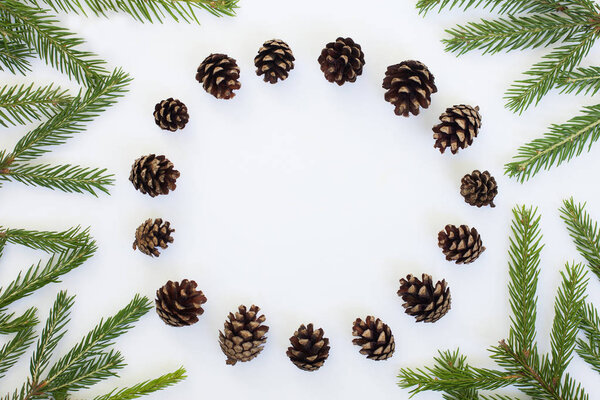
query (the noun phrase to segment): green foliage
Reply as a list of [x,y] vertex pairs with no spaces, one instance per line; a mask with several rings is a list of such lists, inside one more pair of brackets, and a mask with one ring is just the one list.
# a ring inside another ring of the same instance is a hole
[[577,341],[577,348],[576,350],[579,356],[589,364],[596,372],[600,373],[600,316],[597,309],[592,304],[587,304],[582,310],[580,327],[584,334],[586,340],[580,337]]
[[155,379],[142,382],[131,387],[118,390],[116,389],[109,393],[95,398],[94,400],[130,400],[138,398],[151,393],[168,387],[186,378],[185,369],[181,368],[171,373],[169,373]]
[[589,396],[579,382],[565,372],[575,352],[591,357],[593,351],[599,350],[597,341],[577,339],[579,329],[583,326],[588,326],[594,340],[600,339],[600,320],[593,310],[585,308],[586,274],[582,265],[567,264],[562,274],[562,282],[555,299],[553,328],[550,335],[551,351],[547,354],[540,354],[536,340],[536,321],[537,289],[541,245],[540,218],[535,209],[518,207],[513,210],[512,234],[510,239],[509,260],[509,298],[511,306],[511,325],[508,339],[501,341],[490,349],[491,357],[499,366],[499,370],[481,369],[470,366],[459,352],[440,352],[440,356],[434,359],[434,366],[416,369],[404,368],[399,373],[399,386],[410,390],[412,395],[425,391],[443,392],[446,399],[485,399],[508,400],[513,398],[497,393],[485,394],[478,391],[493,391],[511,386],[520,390],[523,394],[535,399],[570,400],[588,400]]
[[[520,113],[539,103],[548,92],[557,87],[564,93],[582,93],[594,95],[600,90],[600,67],[578,67],[600,36],[600,7],[594,0],[418,0],[417,7],[423,15],[434,9],[470,8],[481,7],[501,15],[497,18],[470,22],[447,30],[449,37],[443,40],[447,51],[460,55],[479,49],[483,54],[555,46],[528,70],[524,72],[524,77],[513,83],[506,93],[506,107],[515,112]],[[597,126],[600,122],[599,106],[584,107],[582,114],[563,124],[554,124],[544,136],[520,147],[512,162],[506,164],[504,173],[524,183],[543,169],[547,170],[568,161],[590,147],[598,138]]]
[[29,85],[5,86],[0,89],[0,124],[4,126],[22,124],[36,120],[40,120],[44,117],[50,117],[63,106],[69,103],[72,99],[67,93],[67,91],[55,86],[52,84],[41,87],[34,87],[34,83]]
[[573,198],[563,201],[563,207],[560,209],[561,217],[565,223],[578,251],[586,261],[591,271],[600,279],[600,232],[597,222],[593,221],[585,209],[585,204],[575,204]]

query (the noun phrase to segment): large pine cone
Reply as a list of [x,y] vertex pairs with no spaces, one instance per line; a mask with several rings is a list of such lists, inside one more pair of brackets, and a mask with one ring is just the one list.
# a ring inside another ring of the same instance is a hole
[[321,70],[324,74],[326,79],[330,82],[334,82],[341,86],[346,82],[355,82],[358,76],[362,74],[363,67],[365,64],[364,54],[360,45],[355,43],[351,38],[346,38],[338,37],[335,42],[328,43],[321,53],[318,59]]
[[495,207],[493,201],[498,192],[497,184],[495,178],[487,171],[481,172],[478,170],[474,170],[471,174],[467,174],[462,178],[460,192],[468,204],[479,207],[490,205],[491,207]]
[[167,249],[169,243],[173,243],[174,239],[170,234],[176,230],[170,228],[170,222],[165,221],[163,225],[163,220],[159,218],[155,219],[148,219],[137,228],[135,234],[135,239],[133,243],[133,249],[136,250],[138,248],[144,254],[151,256],[159,257],[160,253],[157,248]]
[[211,54],[201,63],[197,70],[196,79],[202,83],[204,89],[209,93],[219,99],[232,99],[235,95],[233,91],[241,88],[241,84],[238,80],[240,76],[240,70],[236,62],[236,60],[224,54]]
[[418,115],[420,111],[420,107],[427,109],[431,102],[431,94],[437,93],[434,76],[424,64],[418,61],[408,60],[388,67],[383,82],[382,87],[387,90],[385,94],[385,100],[391,103],[395,106],[395,114],[408,117],[410,112],[414,115]]
[[478,134],[481,124],[481,117],[478,106],[474,107],[464,105],[456,105],[447,109],[439,118],[441,122],[433,128],[434,133],[433,137],[436,141],[434,147],[439,149],[441,153],[444,153],[445,149],[449,147],[452,153],[456,154],[460,148],[464,149],[472,144],[474,139]]
[[168,194],[170,190],[176,190],[176,180],[180,175],[179,171],[175,170],[172,162],[163,155],[156,156],[154,153],[146,156],[142,156],[133,163],[129,179],[135,188],[144,194],[148,194],[152,197],[159,195],[164,195]]
[[468,264],[476,260],[485,249],[482,243],[481,237],[475,228],[470,229],[468,226],[464,225],[457,227],[453,225],[446,225],[445,230],[440,231],[438,235],[438,245],[442,250],[448,261],[455,261],[456,264]]
[[256,316],[260,310],[259,306],[252,305],[248,311],[244,305],[240,305],[236,314],[230,313],[228,317],[229,320],[224,323],[224,332],[219,331],[219,336],[220,346],[223,352],[227,357],[226,364],[231,365],[235,365],[237,361],[246,362],[255,358],[262,350],[267,339],[265,335],[268,331],[269,327],[261,324],[266,320],[265,315]]
[[302,324],[290,339],[292,346],[288,348],[286,354],[295,365],[299,368],[306,371],[314,371],[320,368],[328,357],[330,348],[329,343],[329,339],[324,337],[324,333],[323,329],[314,330],[312,322],[306,326]]
[[409,274],[407,277],[400,280],[401,286],[397,293],[404,301],[405,313],[414,316],[417,322],[435,322],[445,315],[451,307],[451,296],[445,280],[438,281],[434,287],[432,281],[432,277],[427,274],[422,274],[422,282],[416,277]]
[[388,325],[384,323],[378,318],[371,316],[367,316],[365,321],[359,318],[354,322],[352,334],[358,338],[352,340],[355,345],[361,346],[360,353],[367,356],[367,358],[375,360],[385,360],[391,357],[395,350],[395,342],[391,330]]
[[154,113],[155,123],[163,130],[175,131],[178,129],[183,129],[189,120],[189,114],[186,105],[177,99],[169,98],[156,104]]
[[255,66],[257,67],[256,74],[259,76],[264,74],[264,81],[272,84],[277,83],[278,80],[284,80],[288,77],[289,73],[294,67],[294,61],[295,59],[291,50],[287,43],[278,39],[274,39],[265,42],[259,50],[258,54],[254,60]]
[[157,298],[155,300],[156,310],[161,319],[168,325],[177,327],[191,325],[197,322],[199,317],[204,311],[201,307],[207,300],[202,291],[196,289],[197,285],[196,281],[184,279],[181,283],[177,282],[168,281],[164,286],[157,290],[156,294]]

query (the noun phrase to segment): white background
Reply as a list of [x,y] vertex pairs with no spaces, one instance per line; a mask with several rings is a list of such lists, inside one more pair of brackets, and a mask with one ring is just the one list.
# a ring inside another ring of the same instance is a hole
[[[407,399],[408,392],[396,387],[398,369],[428,365],[438,349],[461,349],[473,365],[492,367],[486,349],[508,335],[507,254],[511,209],[516,203],[539,206],[545,243],[539,287],[539,343],[542,351],[548,351],[554,296],[565,261],[580,260],[558,215],[561,200],[572,195],[600,220],[600,198],[597,185],[598,149],[523,185],[503,176],[503,166],[523,143],[540,135],[551,122],[562,122],[595,100],[581,96],[552,94],[520,117],[503,108],[503,92],[544,50],[483,57],[476,53],[458,58],[443,51],[444,28],[485,14],[477,11],[419,17],[412,1],[252,1],[241,1],[237,17],[220,19],[202,13],[202,25],[137,23],[124,14],[107,19],[60,16],[63,23],[87,39],[86,47],[109,61],[110,68],[121,66],[135,78],[126,97],[90,125],[88,130],[39,161],[107,167],[117,176],[110,196],[73,195],[9,183],[0,190],[0,220],[3,227],[62,230],[75,225],[89,226],[100,247],[97,255],[78,270],[16,305],[16,311],[37,304],[43,319],[60,287],[78,296],[68,333],[58,350],[63,353],[101,318],[115,312],[139,292],[153,299],[155,291],[168,280],[195,279],[208,298],[200,323],[186,328],[169,328],[152,311],[116,344],[129,362],[121,378],[97,386],[83,398],[149,378],[184,365],[190,377],[183,383],[148,399],[213,398],[280,399]],[[387,66],[410,58],[424,62],[435,76],[438,89],[430,108],[417,117],[397,117],[380,86]],[[216,339],[228,313],[242,304],[261,306],[270,328],[266,350],[253,362],[227,366]],[[436,324],[418,324],[404,313],[397,292],[401,276],[426,272],[449,282],[453,300],[451,312]],[[473,146],[454,156],[434,149],[431,128],[446,107],[461,103],[480,106],[484,124]],[[339,36],[350,36],[363,47],[367,64],[357,82],[339,87],[324,80],[316,59],[324,45]],[[150,153],[166,154],[181,173],[176,192],[153,199],[134,190],[127,176],[135,158]],[[194,78],[197,66],[211,52],[224,52],[238,60],[243,87],[232,101],[217,100],[206,93]],[[300,324],[311,322],[323,328],[331,341],[331,356],[320,371],[308,374],[296,368],[285,356],[289,338]],[[350,342],[352,321],[372,313],[391,325],[397,344],[395,356],[386,362],[367,361]],[[446,261],[437,245],[437,233],[447,223],[476,226],[488,250],[473,264],[459,267]],[[281,37],[292,47],[297,62],[288,80],[274,86],[255,76],[253,58],[263,41]],[[131,249],[135,228],[150,216],[168,219],[176,230],[174,243],[156,260]],[[460,178],[474,169],[489,170],[497,179],[500,192],[494,209],[469,207],[459,194]],[[154,104],[170,96],[183,100],[190,110],[190,121],[185,130],[169,134],[155,126],[152,115]],[[9,245],[0,261],[0,284],[4,284],[42,255]],[[28,79],[2,73],[2,82],[70,82],[39,62]],[[576,357],[569,369],[586,386],[593,399],[600,391],[598,376]],[[2,381],[2,393],[17,386],[27,375],[25,360]],[[1,129],[0,148],[10,148],[29,127]],[[600,305],[600,283],[591,275],[590,297]],[[586,62],[593,64],[600,52],[595,48]],[[442,395],[427,393],[418,399],[439,399]]]

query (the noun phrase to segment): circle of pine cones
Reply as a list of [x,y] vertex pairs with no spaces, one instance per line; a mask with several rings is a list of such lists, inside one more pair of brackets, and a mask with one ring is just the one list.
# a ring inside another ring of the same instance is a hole
[[328,42],[318,58],[321,70],[324,74],[325,78],[330,82],[335,83],[341,86],[346,82],[355,82],[358,76],[362,74],[363,67],[365,64],[364,54],[360,45],[356,43],[350,38],[346,38],[338,37],[335,42]]
[[173,132],[179,129],[183,129],[189,120],[188,110],[185,104],[177,99],[169,98],[156,104],[154,113],[153,113],[156,125],[157,125],[164,130],[168,130]]
[[427,109],[431,103],[431,94],[436,93],[437,89],[434,76],[424,64],[418,61],[412,60],[408,60],[397,64],[389,66],[386,71],[382,86],[386,91],[384,98],[395,106],[395,114],[407,117],[411,114],[418,115],[421,108]]
[[498,187],[495,178],[487,171],[481,172],[478,170],[474,170],[473,172],[464,176],[461,180],[460,194],[464,197],[466,203],[478,207],[486,206],[495,207],[494,199],[498,193]]
[[153,197],[160,195],[166,195],[171,191],[176,189],[176,180],[180,175],[179,171],[175,170],[172,162],[163,155],[156,156],[155,153],[138,158],[133,164],[131,170],[129,179],[135,188],[144,194],[147,194]]
[[467,264],[471,263],[477,259],[485,249],[478,231],[474,228],[470,228],[466,225],[461,225],[458,227],[449,224],[445,226],[444,230],[440,231],[438,235],[438,245],[448,261],[453,261],[457,264]]
[[395,350],[395,342],[390,327],[378,318],[371,316],[367,316],[365,320],[358,318],[354,322],[352,330],[352,335],[358,337],[353,339],[353,343],[361,347],[360,353],[364,355],[369,359],[376,360],[385,360],[391,357]]
[[328,357],[330,348],[329,343],[329,339],[325,337],[323,329],[314,329],[313,324],[311,323],[306,326],[303,323],[289,340],[291,344],[286,353],[292,362],[299,368],[306,371],[314,371],[320,368]]
[[137,228],[135,234],[135,239],[133,243],[133,250],[139,249],[142,253],[150,256],[159,257],[160,253],[157,248],[167,249],[169,243],[175,241],[171,235],[175,230],[170,227],[170,222],[166,221],[165,222],[160,218],[155,219],[148,219]]
[[400,280],[400,287],[397,293],[403,299],[404,303],[405,313],[415,317],[416,322],[436,322],[446,314],[451,307],[451,298],[450,291],[445,280],[438,281],[434,287],[431,275],[426,274],[422,274],[422,281],[410,274]]
[[168,325],[178,327],[191,325],[198,322],[198,316],[205,312],[201,307],[207,300],[202,291],[196,290],[197,286],[196,282],[192,280],[184,279],[181,283],[177,282],[169,281],[157,291],[155,300],[156,310],[160,318]]
[[293,69],[295,59],[289,45],[283,41],[278,39],[273,39],[265,42],[259,50],[257,55],[253,61],[257,69],[255,73],[259,76],[264,75],[263,80],[274,85],[279,80],[283,81],[288,77],[289,71]]
[[233,91],[241,88],[241,84],[239,81],[240,73],[240,69],[237,64],[236,60],[224,54],[210,54],[199,66],[197,70],[196,79],[202,84],[204,89],[218,99],[231,99],[236,95]]
[[265,335],[268,331],[269,327],[263,324],[267,318],[263,315],[258,315],[260,308],[253,304],[248,310],[245,305],[240,305],[237,312],[233,313],[229,313],[228,319],[224,324],[224,330],[219,332],[219,338],[220,346],[223,352],[227,357],[226,364],[231,365],[235,365],[238,361],[242,362],[246,362],[251,360],[258,356],[263,349],[267,339]]
[[456,105],[447,109],[439,118],[441,122],[435,126],[433,128],[435,142],[434,147],[439,149],[442,154],[449,147],[453,155],[460,149],[464,149],[472,144],[475,137],[477,137],[481,124],[481,117],[478,106],[474,107],[462,104],[463,105]]

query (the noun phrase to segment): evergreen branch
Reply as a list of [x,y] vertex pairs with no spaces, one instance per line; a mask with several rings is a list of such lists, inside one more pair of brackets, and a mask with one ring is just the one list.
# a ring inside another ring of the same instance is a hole
[[10,341],[0,348],[0,379],[5,376],[6,372],[16,363],[35,339],[35,333],[33,327],[29,326],[22,329]]
[[523,207],[513,209],[512,235],[510,239],[509,258],[509,272],[510,280],[508,288],[512,313],[509,340],[517,353],[530,352],[536,348],[535,339],[537,307],[537,300],[536,293],[539,274],[540,252],[542,248],[541,241],[542,236],[539,227],[540,218],[537,214],[537,210]]
[[73,78],[79,83],[93,86],[100,76],[108,73],[103,67],[104,61],[95,58],[93,53],[77,49],[85,42],[81,39],[76,37],[68,30],[57,25],[59,21],[46,10],[36,7],[31,7],[21,2],[14,0],[3,0],[0,4],[0,16],[20,27],[19,36],[24,43],[34,50],[40,58],[55,68]]
[[118,98],[122,96],[130,79],[127,75],[120,70],[116,70],[109,76],[100,80],[97,86],[89,88],[84,95],[79,95],[61,111],[24,136],[16,145],[8,159],[18,162],[34,159],[49,151],[47,147],[62,144],[73,135],[84,130],[84,123],[88,122],[116,102]]
[[185,379],[186,377],[186,370],[182,367],[175,371],[161,376],[155,379],[142,382],[131,387],[118,390],[114,390],[107,394],[95,398],[94,400],[132,400],[151,393],[164,389],[177,383]]
[[128,305],[113,316],[101,321],[93,330],[88,333],[80,343],[75,346],[64,356],[52,366],[45,381],[49,388],[57,388],[68,378],[71,372],[79,366],[83,365],[90,357],[94,357],[102,353],[105,348],[111,345],[116,338],[131,329],[134,323],[151,309],[151,303],[147,298],[136,295]]
[[592,220],[592,219],[585,209],[585,204],[575,204],[573,198],[563,201],[563,207],[560,209],[561,217],[567,226],[569,233],[582,257],[586,260],[590,269],[594,273],[600,278],[600,231],[598,227],[598,223]]
[[84,230],[79,227],[72,228],[66,231],[37,231],[18,229],[7,229],[3,231],[0,226],[0,237],[4,238],[10,243],[25,246],[32,249],[41,250],[50,253],[57,253],[72,249],[85,246],[90,240],[89,232],[89,228]]
[[69,317],[70,311],[74,303],[74,297],[68,297],[66,291],[60,291],[51,309],[44,328],[37,343],[37,345],[30,361],[30,367],[31,385],[38,385],[41,375],[47,367],[50,358],[59,342],[63,337],[66,332],[65,329]]
[[4,288],[0,288],[0,309],[5,308],[13,302],[29,295],[36,290],[48,284],[58,282],[61,276],[78,267],[82,264],[94,254],[96,250],[95,241],[91,240],[84,245],[76,249],[66,251],[58,255],[53,255],[42,269],[41,262],[29,268],[24,274],[19,273],[16,279]]
[[21,315],[15,318],[14,319],[15,314],[13,313],[10,314],[4,313],[0,309],[0,335],[16,333],[25,328],[33,327],[37,325],[38,321],[36,314],[37,310],[34,308],[30,308]]
[[483,50],[483,54],[489,53],[493,54],[503,50],[510,51],[519,49],[536,48],[553,44],[561,40],[565,40],[575,35],[579,35],[590,29],[589,16],[578,16],[574,18],[559,14],[539,14],[529,16],[517,16],[509,15],[505,18],[490,20],[483,19],[479,22],[471,22],[464,26],[460,25],[453,29],[445,30],[451,37],[442,41],[446,46],[446,51],[453,52],[461,55],[473,50]]
[[600,104],[585,108],[581,114],[560,125],[553,124],[545,135],[522,146],[518,150],[517,155],[513,157],[513,161],[505,165],[505,174],[511,177],[516,177],[521,183],[526,181],[543,169],[548,170],[553,166],[558,166],[576,156],[580,155],[585,149],[589,151],[593,143],[600,139]]
[[55,11],[62,11],[85,15],[91,14],[105,17],[111,12],[124,12],[140,22],[161,22],[166,18],[171,18],[176,21],[181,20],[188,23],[193,22],[199,23],[196,13],[199,10],[204,10],[215,16],[235,16],[238,0],[86,0],[80,1],[58,0],[27,0],[39,7],[41,3],[45,3]]
[[549,373],[552,379],[560,379],[570,362],[574,351],[580,320],[581,309],[583,308],[587,283],[586,274],[582,265],[566,265],[566,272],[561,272],[562,282],[555,299],[555,314],[551,336],[551,345],[552,361],[549,367]]
[[0,40],[0,71],[7,70],[15,75],[17,73],[24,74],[30,70],[31,64],[29,60],[34,54],[28,45],[19,41],[9,40],[3,39],[5,40]]
[[583,34],[579,34],[572,37],[565,41],[567,44],[561,46],[541,58],[544,60],[533,65],[532,68],[524,73],[528,78],[516,81],[508,90],[506,94],[507,103],[506,107],[515,112],[521,113],[533,104],[537,105],[542,98],[556,85],[557,81],[562,74],[569,73],[574,67],[578,65],[587,54],[598,37],[597,31],[593,30]]
[[7,170],[4,175],[27,185],[38,186],[70,193],[81,193],[88,192],[96,197],[98,192],[102,192],[109,194],[108,187],[114,183],[113,174],[107,174],[107,169],[92,168],[77,166],[67,164],[65,165],[20,165],[12,169]]
[[437,8],[438,12],[447,9],[460,8],[466,11],[467,9],[480,7],[491,11],[495,11],[500,14],[537,13],[546,13],[559,12],[571,14],[576,13],[594,13],[597,9],[592,0],[419,0],[416,6],[419,10],[420,14],[424,15]]
[[73,99],[68,95],[66,90],[56,87],[51,84],[47,86],[34,88],[34,84],[29,85],[11,86],[6,85],[0,89],[0,124],[6,127],[10,124],[14,125],[21,124],[35,120],[39,120],[43,117],[49,117],[67,103]]
[[580,328],[588,341],[578,338],[576,351],[580,357],[590,365],[596,372],[600,373],[600,316],[597,309],[591,304],[589,304],[581,309],[581,315]]
[[595,95],[600,89],[600,67],[591,66],[593,67],[583,67],[562,76],[558,79],[557,87],[562,89],[561,93],[570,93],[574,92],[577,94],[583,93],[587,95]]

